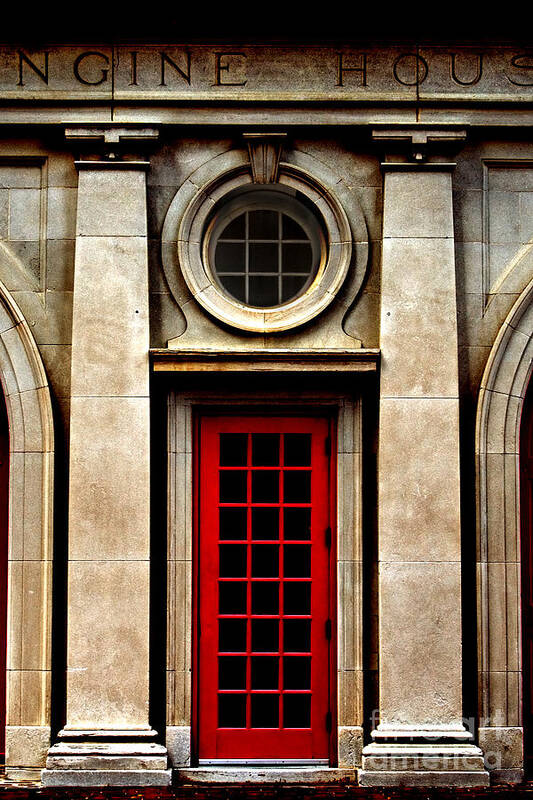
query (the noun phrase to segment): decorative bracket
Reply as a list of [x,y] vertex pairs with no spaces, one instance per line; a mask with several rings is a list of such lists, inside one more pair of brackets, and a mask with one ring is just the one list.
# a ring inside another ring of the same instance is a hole
[[[427,162],[431,151],[443,145],[442,149],[463,143],[466,138],[466,130],[454,128],[433,128],[424,126],[408,128],[390,128],[376,129],[372,131],[372,137],[374,141],[387,142],[391,148],[396,150],[399,144],[401,150],[405,150],[406,144],[410,149],[408,157],[410,162],[421,164]],[[382,166],[386,166],[390,161],[388,157]],[[396,154],[391,158],[397,158]]]
[[148,145],[157,142],[159,134],[158,128],[147,127],[102,125],[104,126],[88,126],[65,129],[65,138],[69,141],[79,142],[85,154],[76,164],[80,166],[97,162],[103,165],[110,165],[114,166],[118,164],[147,163],[142,156]]
[[283,144],[286,138],[287,134],[283,133],[244,133],[243,137],[247,143],[253,182],[259,184],[277,183],[279,165]]

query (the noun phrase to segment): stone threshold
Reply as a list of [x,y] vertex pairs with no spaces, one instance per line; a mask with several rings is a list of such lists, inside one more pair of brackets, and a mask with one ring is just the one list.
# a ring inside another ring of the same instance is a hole
[[201,766],[173,770],[173,782],[180,785],[187,784],[272,784],[323,784],[328,783],[337,784],[356,783],[356,770],[344,768],[331,768],[320,766],[254,767],[250,766]]

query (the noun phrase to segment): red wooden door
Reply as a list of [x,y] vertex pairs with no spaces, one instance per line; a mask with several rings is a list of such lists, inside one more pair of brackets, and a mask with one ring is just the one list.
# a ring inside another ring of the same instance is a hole
[[327,418],[204,416],[199,425],[199,498],[197,603],[198,607],[197,735],[199,760],[329,759],[331,603],[331,519],[329,450],[330,424]]
[[533,412],[533,386],[530,386],[523,408],[521,426],[520,461],[521,487],[521,500],[520,504],[521,526],[522,590],[522,631],[523,675],[523,720],[525,739],[524,755],[526,772],[531,775],[533,771]]
[[4,398],[0,388],[0,756],[4,756],[5,750],[6,696],[6,654],[7,632],[7,573],[8,551],[8,507],[9,485],[9,442],[8,421]]

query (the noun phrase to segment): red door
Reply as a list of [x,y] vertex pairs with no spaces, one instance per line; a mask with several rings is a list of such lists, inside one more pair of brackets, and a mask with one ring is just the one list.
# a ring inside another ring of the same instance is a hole
[[522,414],[520,453],[521,495],[520,511],[521,517],[522,596],[522,641],[523,663],[523,719],[525,739],[524,755],[526,772],[531,776],[533,765],[533,608],[533,412],[533,387],[531,386],[526,397]]
[[199,760],[235,760],[328,759],[330,734],[331,552],[330,465],[329,461],[330,421],[324,417],[202,417],[199,426],[199,498],[197,603],[198,607],[197,735]]

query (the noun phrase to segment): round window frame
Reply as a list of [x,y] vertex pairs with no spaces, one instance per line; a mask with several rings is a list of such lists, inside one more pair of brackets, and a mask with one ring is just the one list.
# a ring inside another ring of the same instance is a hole
[[184,280],[193,297],[209,314],[230,327],[254,333],[274,333],[289,330],[309,322],[331,304],[342,286],[347,275],[352,255],[352,236],[347,215],[338,201],[307,172],[293,165],[282,163],[279,170],[278,182],[272,186],[304,195],[320,222],[326,237],[326,256],[306,290],[287,303],[278,306],[261,308],[247,305],[233,298],[219,285],[209,262],[209,254],[206,249],[208,227],[218,206],[235,195],[235,190],[250,188],[258,190],[265,187],[253,183],[248,165],[243,165],[220,174],[203,187],[198,186],[184,213],[178,228],[177,242],[178,260]]
[[[238,192],[234,196],[222,201],[217,208],[213,210],[213,217],[209,223],[204,235],[202,256],[207,270],[222,292],[232,300],[248,308],[264,311],[282,309],[306,293],[311,284],[318,278],[325,265],[327,257],[327,244],[321,220],[292,192],[282,191],[277,183],[260,187],[253,183],[251,186]],[[272,210],[286,215],[299,224],[307,236],[312,252],[312,268],[303,287],[287,301],[277,305],[267,306],[252,305],[236,298],[222,285],[220,276],[215,267],[216,249],[221,236],[229,223],[246,212],[257,210]]]

